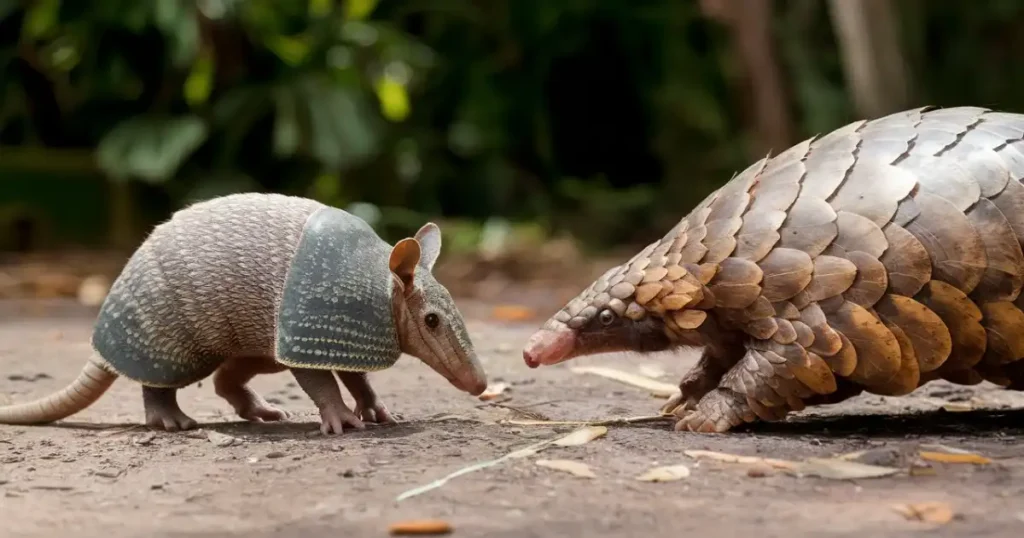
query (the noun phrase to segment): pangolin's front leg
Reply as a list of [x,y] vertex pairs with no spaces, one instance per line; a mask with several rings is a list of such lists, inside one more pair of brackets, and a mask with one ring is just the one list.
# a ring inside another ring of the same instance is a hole
[[366,373],[354,372],[340,372],[336,374],[356,401],[355,414],[360,417],[363,421],[380,424],[396,422],[385,405],[376,394],[369,382]]
[[663,413],[674,413],[694,409],[701,398],[718,385],[725,374],[731,368],[744,356],[745,349],[740,346],[722,349],[714,348],[708,345],[702,352],[700,359],[683,377],[679,384],[680,392],[669,398],[659,411]]
[[675,412],[679,419],[674,429],[713,433],[723,433],[743,423],[756,420],[775,421],[781,420],[790,412],[805,409],[805,400],[817,395],[834,393],[836,389],[836,381],[830,368],[820,357],[805,350],[798,343],[782,344],[772,341],[757,340],[748,344],[745,355],[722,378],[718,385],[700,399],[693,410],[680,409]]

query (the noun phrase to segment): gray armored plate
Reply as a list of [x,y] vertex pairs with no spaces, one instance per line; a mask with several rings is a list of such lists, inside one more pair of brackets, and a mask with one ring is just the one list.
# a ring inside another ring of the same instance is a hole
[[365,221],[337,208],[325,207],[310,216],[288,273],[278,317],[276,348],[277,361],[290,367],[364,372],[384,369],[393,365],[401,355],[391,307],[388,260],[391,247],[379,237]]
[[110,368],[121,376],[150,387],[183,387],[200,380],[211,374],[221,363],[223,358],[208,352],[195,336],[197,329],[181,314],[175,293],[168,287],[161,285],[161,263],[151,244],[144,244],[129,260],[119,279],[114,283],[99,312],[91,340],[93,346]]

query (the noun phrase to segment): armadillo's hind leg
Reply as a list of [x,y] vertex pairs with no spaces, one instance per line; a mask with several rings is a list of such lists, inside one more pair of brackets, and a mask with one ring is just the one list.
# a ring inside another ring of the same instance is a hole
[[272,358],[254,357],[237,357],[227,360],[216,370],[213,380],[214,388],[217,395],[225,399],[234,409],[241,418],[253,422],[285,420],[289,416],[286,412],[274,407],[246,384],[258,374],[268,374],[280,372],[288,368],[276,363]]
[[366,373],[350,372],[337,372],[338,376],[356,401],[355,414],[359,416],[363,421],[381,424],[388,423],[396,423],[385,405],[378,397],[369,382]]
[[685,411],[695,409],[697,404],[705,395],[719,384],[724,374],[743,357],[745,350],[740,346],[728,349],[714,349],[710,347],[706,347],[697,363],[683,377],[679,385],[680,392],[670,397],[660,409],[660,413],[681,413]]
[[291,370],[296,380],[305,393],[311,398],[318,408],[321,416],[321,432],[326,435],[333,434],[341,434],[345,425],[358,429],[364,429],[365,425],[359,418],[345,403],[336,379],[332,371],[300,368],[292,368]]
[[188,416],[180,409],[176,397],[178,388],[149,387],[144,385],[142,392],[147,426],[172,432],[174,431],[194,429],[197,425],[196,421]]

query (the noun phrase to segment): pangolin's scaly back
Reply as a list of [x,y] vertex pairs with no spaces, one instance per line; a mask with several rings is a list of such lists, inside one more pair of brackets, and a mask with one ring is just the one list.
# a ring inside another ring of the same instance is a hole
[[724,327],[754,336],[766,360],[788,360],[804,383],[819,394],[835,390],[834,373],[881,394],[906,394],[927,380],[939,377],[962,383],[1024,381],[1024,342],[1024,299],[1020,298],[1024,275],[1024,116],[970,107],[910,110],[870,121],[858,121],[821,137],[811,138],[774,157],[759,160],[709,196],[667,234],[622,265],[611,269],[551,320],[582,327],[603,307],[634,319],[653,314],[662,317],[672,332],[698,328],[711,317]]

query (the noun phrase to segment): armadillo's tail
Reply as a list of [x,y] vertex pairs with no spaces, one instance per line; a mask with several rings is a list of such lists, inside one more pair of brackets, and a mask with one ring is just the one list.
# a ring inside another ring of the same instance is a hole
[[66,418],[85,409],[94,403],[106,392],[119,375],[106,368],[101,358],[94,355],[85,365],[78,377],[65,388],[48,396],[29,402],[0,407],[0,423],[25,425],[47,423]]

